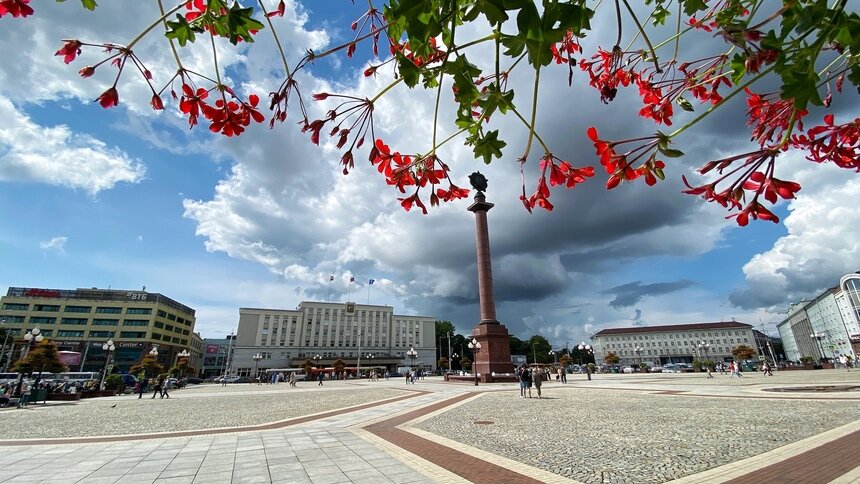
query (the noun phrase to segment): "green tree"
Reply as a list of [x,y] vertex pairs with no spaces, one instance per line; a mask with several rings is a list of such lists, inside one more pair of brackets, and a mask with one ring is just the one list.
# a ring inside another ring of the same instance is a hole
[[460,361],[460,365],[462,369],[466,371],[470,371],[472,364],[472,360],[465,356],[463,356]]
[[443,339],[444,343],[444,347],[447,349],[447,340],[449,334],[453,335],[456,333],[455,326],[452,322],[445,320],[437,320],[435,323],[435,340],[438,342]]
[[342,359],[338,359],[333,363],[333,367],[336,374],[342,376],[345,368],[345,363]]
[[442,357],[438,359],[437,364],[438,368],[441,369],[448,370],[449,366],[449,362],[448,358],[444,357]]
[[111,374],[106,377],[105,382],[105,389],[110,390],[120,390],[123,386],[123,379],[121,375],[117,374]]
[[548,340],[543,335],[533,335],[528,340],[527,345],[529,349],[528,356],[532,357],[534,363],[548,363],[553,360],[549,353],[552,347]]
[[531,350],[528,341],[524,341],[517,337],[510,334],[509,339],[509,343],[510,351],[511,355],[531,355]]
[[604,362],[611,365],[614,365],[620,362],[620,358],[618,355],[613,352],[608,352],[604,357]]
[[147,353],[141,360],[141,361],[131,367],[129,372],[136,374],[143,372],[146,378],[153,378],[164,372],[164,366],[159,362],[155,356]]
[[57,347],[46,339],[28,351],[23,359],[17,361],[13,366],[13,371],[25,374],[37,374],[37,380],[39,374],[44,372],[55,373],[59,373],[67,371],[67,367],[60,362]]

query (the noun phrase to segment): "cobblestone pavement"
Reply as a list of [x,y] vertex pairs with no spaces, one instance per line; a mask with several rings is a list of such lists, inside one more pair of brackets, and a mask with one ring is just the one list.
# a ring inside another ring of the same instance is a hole
[[390,388],[372,388],[348,389],[343,386],[321,389],[311,388],[288,391],[288,385],[267,386],[245,385],[233,385],[223,388],[207,385],[199,388],[175,390],[169,399],[151,398],[151,393],[138,400],[137,394],[111,398],[89,399],[73,405],[31,405],[26,411],[0,412],[0,427],[4,439],[48,438],[157,433],[188,430],[241,427],[285,420],[311,414],[363,404],[400,396],[406,393]]
[[[169,401],[126,396],[0,411],[0,482],[200,482],[204,483],[283,482],[338,483],[465,482],[456,471],[469,465],[473,482],[501,483],[492,469],[511,469],[516,477],[504,481],[653,483],[682,478],[687,482],[722,482],[771,465],[814,448],[822,450],[834,434],[860,436],[860,391],[833,393],[771,393],[763,390],[776,387],[860,386],[860,372],[822,371],[777,372],[773,378],[750,374],[741,380],[719,375],[709,380],[702,374],[595,375],[591,382],[581,375],[569,376],[569,384],[544,383],[544,399],[521,399],[514,384],[479,385],[447,384],[434,377],[406,387],[400,380],[373,382],[328,382],[321,388],[309,383],[292,390],[288,386],[206,385],[175,391]],[[212,430],[197,436],[170,434],[178,430],[244,426],[293,419],[269,429],[225,434]],[[50,436],[70,438],[114,434],[96,443],[57,442],[35,446],[16,439]],[[848,483],[860,478],[860,472],[850,466],[833,475]],[[147,440],[117,434],[160,433]],[[727,466],[745,469],[733,475],[718,472]]]

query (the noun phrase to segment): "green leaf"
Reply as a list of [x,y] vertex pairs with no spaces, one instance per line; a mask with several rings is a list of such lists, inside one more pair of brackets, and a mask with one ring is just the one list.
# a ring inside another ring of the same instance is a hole
[[241,8],[239,2],[235,2],[231,8],[227,11],[227,14],[221,17],[221,21],[222,25],[226,26],[226,34],[229,38],[230,42],[236,45],[240,39],[246,42],[250,43],[254,42],[252,31],[258,31],[264,29],[264,24],[253,18],[254,8],[250,7],[246,8]]
[[741,80],[742,80],[746,73],[745,58],[740,54],[736,54],[730,62],[730,64],[732,71],[731,77],[734,84],[739,84]]
[[658,148],[659,152],[668,157],[675,158],[681,157],[685,155],[684,154],[683,152],[679,150],[670,148]]
[[95,11],[94,10],[97,6],[97,4],[95,0],[81,0],[83,7],[91,11]]
[[705,0],[683,0],[683,6],[684,12],[687,16],[691,16],[695,15],[698,11],[705,10],[707,7]]
[[414,87],[419,83],[421,71],[411,60],[401,53],[397,53],[398,71],[399,75],[403,77],[404,81],[409,88]]
[[492,25],[500,24],[508,20],[509,18],[505,10],[504,0],[476,0],[475,5],[473,10],[483,13],[487,20]]
[[165,32],[165,36],[169,39],[175,39],[183,48],[187,42],[195,42],[195,34],[192,28],[183,15],[176,14],[177,21],[166,21],[168,30]]
[[484,164],[490,164],[493,157],[500,158],[503,156],[502,149],[507,145],[504,141],[498,139],[498,130],[494,130],[487,133],[482,137],[475,140],[473,150],[474,154],[476,158],[483,158]]

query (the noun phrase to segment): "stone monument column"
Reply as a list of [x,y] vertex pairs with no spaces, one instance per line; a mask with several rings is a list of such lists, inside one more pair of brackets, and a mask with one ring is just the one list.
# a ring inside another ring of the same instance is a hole
[[481,344],[480,349],[474,353],[474,371],[480,373],[482,382],[492,381],[491,373],[513,373],[513,367],[510,355],[509,332],[496,318],[487,218],[487,212],[495,205],[487,202],[484,193],[487,187],[486,179],[478,171],[469,176],[472,187],[477,191],[473,204],[467,208],[476,215],[476,229],[477,267],[480,310],[480,321],[471,336]]

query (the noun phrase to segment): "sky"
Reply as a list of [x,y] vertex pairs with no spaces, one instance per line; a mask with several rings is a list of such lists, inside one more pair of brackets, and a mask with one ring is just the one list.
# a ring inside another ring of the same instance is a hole
[[[0,120],[0,292],[12,287],[141,289],[164,294],[197,310],[196,330],[204,337],[220,338],[236,328],[239,307],[293,308],[304,300],[392,305],[396,314],[426,315],[453,322],[458,332],[469,333],[479,319],[473,214],[467,211],[472,197],[431,209],[428,215],[401,209],[396,193],[367,161],[366,147],[356,155],[356,169],[344,177],[339,166],[341,152],[325,136],[318,147],[295,125],[301,116],[293,103],[287,121],[269,130],[268,121],[233,139],[209,132],[204,125],[191,130],[168,95],[164,112],[153,112],[146,84],[129,70],[119,84],[119,106],[106,110],[93,101],[112,83],[115,70],[103,65],[91,78],[81,80],[77,71],[104,58],[97,49],[88,48],[69,66],[54,54],[64,39],[127,43],[159,16],[152,2],[103,2],[91,13],[76,2],[37,2],[33,18],[0,18]],[[488,213],[497,318],[518,338],[541,334],[557,346],[584,341],[602,328],[736,320],[772,329],[791,302],[815,296],[847,273],[859,270],[860,178],[847,170],[811,163],[796,153],[778,159],[778,177],[802,183],[798,198],[775,206],[781,223],[755,222],[742,229],[720,208],[682,192],[681,176],[701,180],[694,170],[708,160],[752,150],[741,96],[678,139],[685,157],[667,161],[666,180],[651,188],[640,182],[605,190],[606,177],[584,132],[592,125],[607,139],[631,138],[666,128],[636,117],[641,102],[632,88],[605,106],[582,72],[574,72],[573,87],[567,84],[568,68],[552,65],[541,73],[537,130],[556,155],[578,166],[595,165],[597,176],[572,190],[553,189],[554,212],[526,212],[518,198],[523,184],[517,161],[525,146],[526,132],[513,116],[490,120],[508,143],[504,157],[486,166],[458,140],[439,149],[457,185],[468,187],[467,176],[478,169],[490,180],[486,198],[496,206]],[[292,68],[308,48],[319,52],[353,38],[348,25],[367,9],[363,2],[329,0],[325,2],[286,2],[286,14],[273,20]],[[393,81],[390,68],[364,78],[371,47],[361,44],[354,60],[338,55],[319,60],[296,76],[312,120],[322,117],[332,105],[311,100],[311,93],[332,92],[371,96]],[[434,93],[398,86],[374,106],[376,135],[403,152],[427,151],[432,130]],[[272,37],[266,29],[238,49],[217,41],[220,74],[239,92],[260,94],[265,115],[268,95],[284,78]],[[160,86],[175,72],[175,63],[162,34],[155,30],[134,48]],[[200,41],[178,51],[186,67],[214,77],[209,44]],[[854,118],[860,106],[856,92],[837,94],[830,110],[840,123]],[[528,113],[534,78],[524,70],[510,79],[519,108]],[[524,167],[527,194],[535,190],[539,155],[534,150]],[[683,43],[682,54],[693,56],[716,44],[709,35]],[[583,42],[587,53],[615,40],[598,38],[599,26],[615,20],[597,14],[593,39]],[[452,134],[451,104],[442,102],[440,133]],[[469,60],[487,62],[492,54],[479,45]],[[461,39],[480,37],[477,27],[458,30]],[[678,127],[704,109],[698,105],[696,113],[676,115]],[[813,111],[809,123],[819,121],[823,113]]]

